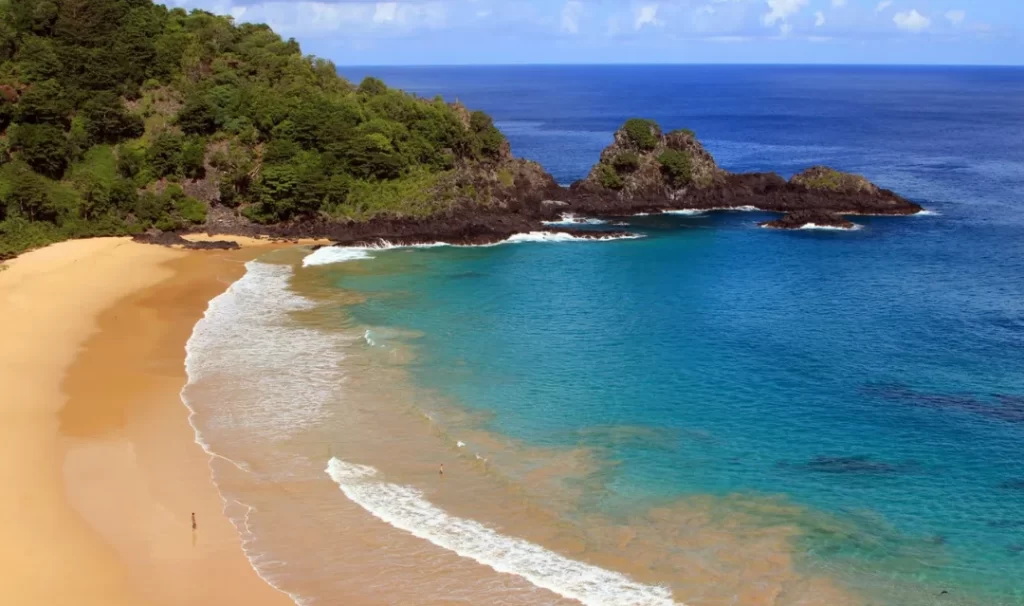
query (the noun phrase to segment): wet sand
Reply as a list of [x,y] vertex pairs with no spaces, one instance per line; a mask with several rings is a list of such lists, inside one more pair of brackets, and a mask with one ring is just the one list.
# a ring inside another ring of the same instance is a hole
[[[196,443],[178,394],[186,379],[183,368],[184,344],[208,301],[245,272],[242,263],[260,250],[186,252],[132,243],[123,237],[65,242],[21,256],[0,270],[0,412],[0,478],[5,494],[0,501],[0,597],[4,603],[29,605],[208,604],[290,605],[292,600],[260,580],[242,551],[238,532],[222,514],[223,503],[211,480],[207,456]],[[190,513],[196,512],[199,529],[191,531]]]

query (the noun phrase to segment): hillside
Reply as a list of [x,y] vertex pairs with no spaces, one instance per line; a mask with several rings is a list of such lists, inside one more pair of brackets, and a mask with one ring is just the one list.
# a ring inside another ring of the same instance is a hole
[[204,224],[211,209],[223,220],[269,224],[312,218],[360,221],[380,215],[403,217],[428,215],[455,201],[492,202],[491,187],[472,182],[489,174],[495,191],[514,186],[515,172],[531,168],[511,161],[507,143],[487,114],[395,91],[372,77],[355,86],[338,76],[332,62],[304,55],[295,40],[284,40],[264,25],[240,24],[205,12],[170,9],[147,0],[0,0],[0,258],[57,240],[87,236],[138,233],[153,227],[163,230],[188,229]]

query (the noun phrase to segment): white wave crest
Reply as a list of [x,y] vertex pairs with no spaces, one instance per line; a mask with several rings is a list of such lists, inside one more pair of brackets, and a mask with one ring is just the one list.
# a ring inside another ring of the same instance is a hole
[[808,223],[798,228],[804,230],[814,230],[837,231],[855,231],[861,229],[862,226],[856,224],[851,227],[844,227],[824,225],[820,225],[813,223]]
[[541,242],[547,243],[603,241],[627,239],[635,239],[644,237],[638,234],[619,234],[597,235],[593,237],[584,237],[572,234],[561,232],[535,231],[524,233],[516,234],[498,244],[508,243]]
[[320,248],[304,258],[302,265],[305,267],[338,263],[356,260],[370,259],[374,258],[367,251],[370,249],[362,247],[344,247],[329,246]]
[[663,211],[663,214],[674,215],[690,216],[703,215],[706,211],[702,209],[678,209],[676,210],[669,210]]
[[386,523],[500,572],[519,576],[538,586],[590,606],[624,605],[635,606],[667,606],[676,604],[668,588],[638,583],[623,574],[573,560],[524,540],[503,535],[473,520],[455,517],[427,501],[420,491],[413,488],[376,480],[377,470],[371,467],[345,462],[333,457],[325,470],[349,499]]
[[546,221],[542,223],[545,225],[553,226],[562,225],[600,225],[608,223],[604,220],[595,218],[581,217],[571,213],[563,213],[558,221]]
[[927,209],[924,209],[911,216],[923,217],[926,216],[939,216],[942,214],[936,211]]
[[[856,224],[852,227],[844,227],[824,225],[820,225],[813,223],[807,223],[795,229],[802,230],[838,231],[843,231],[845,232],[862,230],[862,225]],[[762,225],[761,228],[774,229],[781,229],[766,225]]]
[[303,267],[317,266],[373,258],[368,252],[372,251],[399,249],[430,248],[449,246],[464,248],[477,247],[487,247],[528,242],[577,242],[604,241],[643,238],[641,234],[609,234],[603,235],[599,232],[594,232],[594,237],[585,237],[561,232],[545,231],[536,231],[516,234],[504,240],[490,244],[470,245],[461,245],[438,242],[407,245],[392,244],[383,240],[372,246],[335,246],[323,247],[303,258]]

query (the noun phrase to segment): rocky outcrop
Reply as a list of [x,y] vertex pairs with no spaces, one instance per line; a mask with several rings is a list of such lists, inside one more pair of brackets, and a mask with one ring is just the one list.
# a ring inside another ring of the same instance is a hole
[[[544,225],[567,212],[581,216],[610,217],[675,210],[754,209],[785,214],[764,226],[791,229],[812,225],[850,229],[856,226],[842,215],[908,215],[922,211],[921,207],[888,190],[876,186],[863,177],[815,166],[787,180],[774,173],[733,174],[722,170],[690,131],[680,130],[664,134],[654,122],[633,119],[615,133],[614,142],[604,150],[588,177],[564,189],[536,162],[513,158],[505,148],[492,160],[459,165],[430,192],[434,213],[424,216],[378,216],[365,221],[343,220],[320,216],[270,225],[254,224],[237,210],[213,205],[208,215],[207,232],[289,239],[323,238],[349,244],[385,240],[396,243],[448,242],[466,244],[492,243],[519,233],[535,231],[561,231]],[[584,238],[596,232],[583,230]]]
[[161,230],[153,229],[141,234],[135,235],[132,239],[137,242],[165,246],[179,247],[191,250],[234,250],[240,248],[237,242],[221,240],[203,241],[191,241],[184,238],[178,233],[159,231]]
[[615,133],[613,144],[605,149],[587,178],[572,185],[569,193],[570,205],[575,212],[607,215],[694,209],[722,209],[749,207],[772,212],[818,211],[835,214],[908,215],[920,212],[922,208],[891,191],[878,187],[863,177],[820,166],[801,172],[788,181],[774,173],[731,174],[721,169],[690,131],[680,130],[663,135],[655,122],[631,119]]
[[812,227],[842,229],[855,229],[856,225],[852,222],[837,214],[825,211],[815,210],[801,210],[788,213],[779,219],[761,223],[763,227],[782,229],[799,229]]
[[664,134],[655,122],[633,118],[615,133],[613,143],[603,151],[598,162],[585,180],[574,186],[578,192],[595,195],[610,195],[621,201],[632,201],[661,199],[676,200],[692,189],[705,189],[721,182],[726,173],[718,168],[712,156],[704,149],[692,131],[680,130]]
[[810,190],[853,195],[861,193],[876,195],[880,194],[880,189],[863,176],[839,171],[825,166],[815,166],[795,175],[790,179],[790,183],[804,187]]

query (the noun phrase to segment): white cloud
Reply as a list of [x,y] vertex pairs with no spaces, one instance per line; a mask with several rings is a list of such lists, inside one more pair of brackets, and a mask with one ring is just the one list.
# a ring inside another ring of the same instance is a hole
[[398,11],[398,4],[395,2],[378,2],[375,7],[375,12],[372,20],[376,23],[385,23],[394,21]]
[[876,11],[879,13],[884,11],[888,8],[893,4],[893,0],[883,0],[877,4]]
[[823,26],[826,22],[825,14],[820,10],[815,13],[815,27],[819,27]]
[[781,36],[786,37],[791,33],[792,29],[792,25],[788,23],[783,23],[780,27]]
[[573,34],[579,33],[579,21],[584,11],[583,3],[578,0],[568,0],[564,6],[561,13],[561,30],[568,33]]
[[931,22],[929,18],[921,14],[915,9],[908,12],[901,12],[896,14],[892,19],[898,28],[915,33],[920,32],[928,28]]
[[795,14],[808,4],[808,0],[766,0],[766,3],[771,11],[763,16],[763,20],[764,24],[770,26],[780,21],[786,21],[790,15]]
[[663,24],[657,17],[659,6],[656,4],[641,6],[636,12],[636,16],[634,22],[634,29],[639,30],[648,25],[659,26]]
[[955,26],[957,26],[963,23],[966,17],[966,12],[963,10],[949,10],[945,15],[948,21]]
[[364,33],[375,31],[387,31],[398,32],[424,28],[439,28],[447,25],[447,3],[440,0],[414,3],[390,1],[386,2],[347,2],[267,0],[242,4],[236,0],[235,6],[231,7],[229,2],[202,0],[171,0],[177,5],[210,10],[219,14],[230,13],[238,22],[266,23],[284,36],[328,36],[339,32]]
[[839,8],[845,6],[847,0],[831,0],[831,5],[835,8]]

